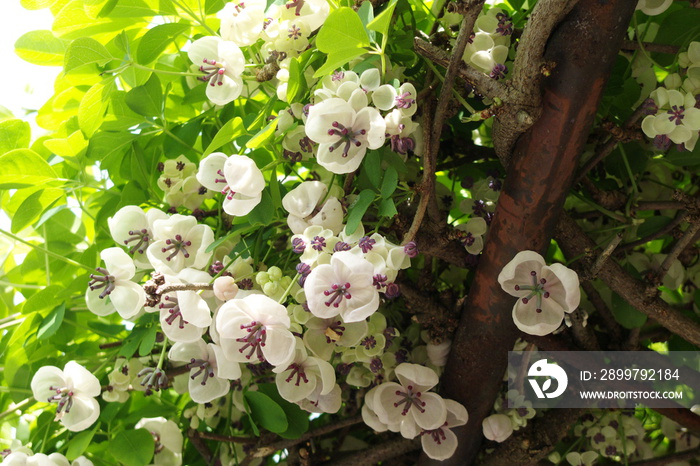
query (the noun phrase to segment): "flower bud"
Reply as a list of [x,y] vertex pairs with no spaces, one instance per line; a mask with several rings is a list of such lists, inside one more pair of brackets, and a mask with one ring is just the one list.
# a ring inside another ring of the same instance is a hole
[[447,340],[439,344],[427,343],[427,354],[429,359],[432,364],[438,367],[442,367],[445,366],[450,350],[451,346],[451,341]]
[[495,414],[485,418],[482,424],[483,433],[486,438],[500,443],[506,440],[513,432],[513,428],[509,417],[504,414]]
[[227,276],[220,276],[214,280],[213,289],[215,295],[219,300],[223,301],[227,301],[233,299],[236,295],[238,291],[238,287],[234,281],[233,277]]

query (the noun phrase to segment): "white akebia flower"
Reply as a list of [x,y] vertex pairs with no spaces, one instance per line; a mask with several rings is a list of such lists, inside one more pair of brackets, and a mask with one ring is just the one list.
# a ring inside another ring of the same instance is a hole
[[100,382],[92,373],[76,362],[70,360],[62,370],[54,366],[42,366],[34,375],[31,382],[31,387],[34,398],[38,401],[45,401],[51,403],[57,403],[56,418],[69,430],[75,432],[84,430],[93,424],[98,418],[100,411],[99,405],[95,397],[99,396],[101,391]]
[[672,3],[673,0],[639,0],[635,10],[641,10],[645,14],[649,16],[655,16],[660,14],[667,10]]
[[151,433],[155,442],[153,464],[159,466],[180,466],[182,462],[183,437],[179,426],[174,422],[161,417],[154,418],[143,418],[135,425],[135,429],[144,429]]
[[120,248],[114,247],[103,250],[100,255],[106,266],[95,269],[99,273],[90,275],[91,280],[86,293],[86,303],[89,310],[98,316],[106,316],[116,311],[124,320],[136,316],[146,302],[145,292],[142,287],[131,281],[135,274],[135,268],[134,263],[129,255]]
[[342,405],[342,391],[336,383],[332,390],[323,396],[320,392],[325,389],[324,384],[317,384],[317,385],[313,392],[303,400],[297,403],[300,407],[308,412],[315,413],[337,413]]
[[458,445],[458,440],[456,436],[450,428],[466,424],[468,420],[468,414],[466,409],[459,403],[453,400],[445,399],[444,401],[447,412],[445,424],[433,430],[423,430],[421,433],[421,442],[423,450],[430,458],[441,461],[450,458],[454,453]]
[[485,437],[490,440],[498,442],[503,442],[512,435],[513,429],[510,417],[504,414],[494,414],[484,419],[482,425],[482,430]]
[[245,155],[235,155],[227,156],[220,152],[214,152],[200,162],[200,170],[197,176],[202,185],[211,190],[219,192],[225,195],[223,206],[224,211],[230,215],[241,216],[248,214],[261,200],[265,182],[262,173],[253,160]]
[[304,287],[310,312],[317,317],[324,318],[330,318],[340,315],[345,322],[356,322],[364,320],[375,312],[379,305],[379,294],[373,284],[373,275],[374,267],[369,261],[349,251],[343,251],[332,254],[330,264],[319,265],[311,271],[305,282]]
[[459,239],[469,254],[476,255],[482,251],[484,245],[482,236],[487,232],[487,222],[481,217],[473,217],[467,222],[456,226],[455,228],[461,232]]
[[219,342],[223,349],[225,357],[230,361],[239,362],[256,363],[267,361],[273,366],[288,365],[289,360],[294,356],[295,338],[289,329],[291,322],[285,307],[268,297],[263,295],[252,294],[243,298],[230,300],[223,304],[216,315],[216,326],[219,336]]
[[236,99],[241,93],[243,88],[242,75],[245,65],[245,59],[239,47],[233,42],[224,40],[215,36],[206,36],[197,40],[190,45],[188,52],[188,56],[204,75],[198,78],[207,83],[206,95],[215,105],[224,105]]
[[195,217],[175,214],[167,219],[154,221],[153,232],[156,240],[146,249],[149,260],[156,270],[163,273],[174,274],[188,267],[199,269],[204,268],[212,254],[211,252],[206,252],[207,247],[214,241],[214,233],[208,225],[198,224]]
[[365,320],[357,322],[345,323],[338,317],[326,319],[320,319],[316,317],[311,317],[306,323],[307,330],[303,336],[303,340],[307,347],[315,355],[324,360],[330,360],[336,346],[347,348],[356,346],[360,341],[368,332],[368,326]]
[[174,361],[187,362],[190,369],[189,375],[188,390],[193,401],[197,403],[205,403],[210,402],[227,394],[230,389],[230,380],[240,379],[241,371],[239,364],[227,361],[220,346],[211,343],[207,344],[201,339],[194,342],[176,342],[171,348],[168,354],[169,359]]
[[313,267],[317,263],[328,263],[336,245],[340,241],[331,231],[319,225],[312,225],[305,229],[302,234],[294,235],[291,240],[293,253],[301,254],[300,261]]
[[367,149],[376,149],[384,145],[386,125],[378,110],[372,107],[366,107],[356,112],[354,108],[345,100],[338,98],[330,98],[311,107],[305,128],[308,137],[319,144],[317,155],[318,163],[333,173],[342,174],[353,172],[358,168],[365,154]]
[[151,209],[145,212],[139,207],[131,205],[123,207],[112,217],[108,218],[108,226],[113,239],[119,244],[122,244],[129,248],[128,252],[133,258],[135,266],[141,269],[148,269],[152,267],[145,253],[153,236],[152,230],[154,221],[168,218],[167,214],[158,209]]
[[381,422],[387,425],[400,423],[401,434],[408,438],[412,438],[422,429],[427,431],[437,429],[444,425],[447,415],[445,401],[437,394],[427,392],[438,383],[439,379],[436,373],[431,369],[417,364],[402,363],[395,368],[395,374],[400,383],[390,382],[379,385],[374,400],[374,410]]
[[568,453],[565,457],[566,461],[572,466],[592,466],[597,460],[600,456],[598,452],[594,451],[586,451],[582,453],[576,452],[572,452]]
[[663,88],[658,88],[650,94],[659,108],[658,114],[646,116],[642,122],[642,131],[651,139],[663,136],[676,144],[685,144],[687,150],[692,150],[697,140],[697,134],[700,129],[700,109],[695,108],[696,100],[692,93],[684,93],[678,90],[667,90]]
[[578,307],[580,300],[580,292],[578,275],[572,270],[561,264],[557,263],[547,266],[541,255],[533,251],[521,251],[507,264],[498,276],[498,281],[505,292],[519,298],[513,309],[513,318],[516,325],[523,332],[534,335],[546,335],[556,330],[561,324],[565,313],[571,313]]
[[295,339],[296,343],[293,359],[286,365],[277,366],[273,371],[276,373],[275,380],[279,393],[285,400],[296,403],[305,399],[311,395],[317,387],[321,386],[320,396],[328,395],[336,385],[335,371],[329,363],[319,358],[313,357],[308,355],[303,343],[300,339]]
[[[306,23],[311,31],[318,29],[324,22],[330,12],[330,7],[327,1],[323,0],[293,0],[285,5],[283,10],[279,5],[280,17],[289,19],[294,18],[302,18]],[[272,13],[272,9],[267,12]]]
[[217,18],[221,19],[220,31],[221,37],[225,40],[232,41],[240,47],[244,47],[254,44],[261,36],[265,20],[265,14],[266,2],[263,0],[247,0],[244,2],[237,2],[235,1],[227,3],[222,10],[217,13]]
[[319,225],[332,231],[335,236],[342,230],[343,212],[342,206],[337,198],[332,196],[326,197],[328,190],[327,186],[319,181],[305,181],[286,194],[282,200],[282,205],[289,214],[287,222],[293,234],[302,234],[306,228],[312,225]]

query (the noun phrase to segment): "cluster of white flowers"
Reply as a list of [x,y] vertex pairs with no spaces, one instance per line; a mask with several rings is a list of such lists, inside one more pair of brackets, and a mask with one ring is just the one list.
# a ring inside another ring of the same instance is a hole
[[88,459],[84,456],[80,456],[70,462],[63,454],[55,452],[50,454],[38,453],[34,453],[31,449],[26,446],[18,445],[13,445],[10,449],[2,452],[0,457],[5,456],[1,463],[5,466],[93,466],[93,462]]
[[284,135],[283,146],[288,157],[295,161],[305,160],[313,155],[321,166],[335,174],[351,173],[359,167],[367,151],[382,147],[388,138],[393,151],[405,158],[410,151],[419,155],[422,151],[422,133],[419,124],[411,120],[417,109],[417,92],[411,83],[399,84],[398,80],[390,84],[382,84],[380,71],[372,67],[359,75],[352,71],[338,71],[322,80],[314,92],[314,104],[306,107],[296,104],[279,114],[277,132]]
[[[505,396],[499,397],[494,404],[494,409],[495,413],[485,418],[482,422],[482,430],[486,438],[501,443],[511,436],[513,432],[527,425],[527,421],[535,416],[536,412],[531,402],[525,399],[525,397],[516,390],[510,390]],[[510,400],[513,406],[509,407],[505,400]]]
[[660,150],[666,151],[674,143],[681,149],[692,151],[697,143],[700,132],[700,42],[690,42],[687,52],[679,54],[679,65],[683,74],[675,73],[669,74],[664,81],[664,86],[658,88],[651,92],[648,108],[648,114],[642,122],[642,129],[646,136],[653,140],[654,146]]
[[438,384],[438,376],[432,369],[416,364],[402,363],[395,368],[394,373],[399,382],[386,382],[374,387],[367,393],[362,411],[363,421],[377,432],[387,431],[400,432],[404,438],[411,439],[420,435],[423,449],[430,458],[442,460],[452,457],[459,441],[450,428],[466,424],[468,420],[467,410],[454,400],[444,399],[439,395],[429,391]]
[[207,83],[206,95],[213,104],[224,105],[238,98],[244,90],[243,75],[246,65],[246,57],[241,48],[253,45],[263,40],[262,51],[273,61],[280,59],[281,72],[288,72],[289,62],[308,47],[310,35],[323,24],[330,11],[329,5],[324,0],[299,0],[285,5],[273,4],[268,8],[264,0],[254,0],[239,3],[229,2],[217,15],[221,21],[220,36],[205,36],[191,43],[187,53],[193,64],[194,71],[202,74],[198,79]]
[[199,207],[204,199],[211,198],[214,192],[209,192],[198,180],[196,176],[196,164],[192,163],[185,156],[181,155],[176,158],[167,160],[162,165],[162,173],[157,182],[157,186],[165,193],[164,201],[173,208],[182,207],[193,210]]
[[465,62],[496,80],[505,78],[508,71],[507,63],[513,30],[513,22],[506,12],[499,8],[493,7],[485,11],[477,18],[472,35],[469,39],[463,57]]

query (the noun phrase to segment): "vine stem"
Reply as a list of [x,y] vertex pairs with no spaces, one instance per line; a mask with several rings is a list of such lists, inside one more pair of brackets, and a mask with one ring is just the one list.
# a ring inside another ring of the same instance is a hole
[[53,252],[41,246],[36,245],[29,242],[3,229],[0,229],[0,233],[14,240],[24,244],[40,251],[54,258],[65,262],[75,267],[82,268],[91,272],[95,269],[88,266]]

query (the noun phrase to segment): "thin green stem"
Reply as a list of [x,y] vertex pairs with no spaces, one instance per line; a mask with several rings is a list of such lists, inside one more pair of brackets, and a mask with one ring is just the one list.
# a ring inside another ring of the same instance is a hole
[[294,285],[298,280],[300,276],[301,275],[297,273],[281,297],[278,302],[279,304],[283,304],[291,290]]
[[0,233],[14,240],[24,244],[44,253],[56,259],[60,260],[69,264],[75,267],[82,268],[91,272],[94,270],[93,268],[68,258],[60,255],[49,250],[41,246],[36,245],[29,242],[3,229],[0,229]]
[[[475,109],[470,105],[466,101],[453,87],[452,92],[455,97],[462,105],[468,111],[472,114],[477,113]],[[423,60],[433,72],[440,80],[442,82],[444,82],[444,78],[439,72],[432,62],[427,60]]]
[[162,369],[165,358],[166,350],[167,350],[168,338],[166,337],[165,336],[162,344],[162,348],[161,352],[157,366],[157,369]]

